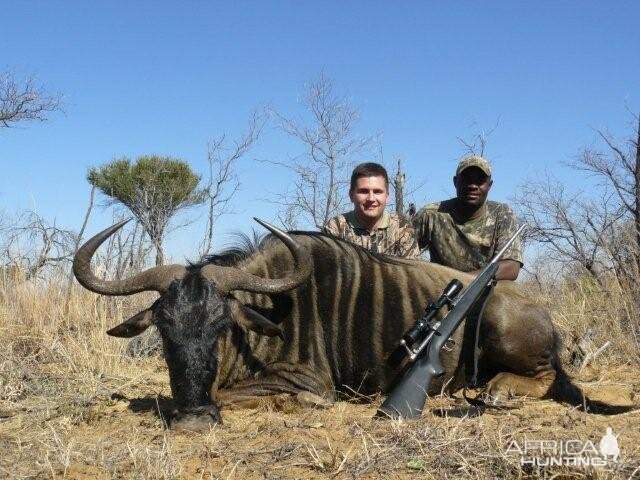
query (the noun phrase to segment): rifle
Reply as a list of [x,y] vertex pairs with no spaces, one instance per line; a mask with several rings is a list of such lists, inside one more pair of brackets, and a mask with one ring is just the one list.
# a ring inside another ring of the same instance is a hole
[[[490,293],[498,267],[498,261],[524,228],[524,224],[481,271],[458,298],[458,295],[464,285],[456,278],[449,283],[439,298],[427,307],[424,314],[402,338],[399,346],[387,360],[392,364],[399,364],[399,357],[407,356],[411,364],[377,411],[377,416],[408,419],[419,418],[422,414],[430,384],[433,378],[444,374],[445,370],[440,361],[440,351],[453,334],[470,311],[482,301]],[[448,312],[441,321],[435,318],[439,310],[446,305],[450,308]]]

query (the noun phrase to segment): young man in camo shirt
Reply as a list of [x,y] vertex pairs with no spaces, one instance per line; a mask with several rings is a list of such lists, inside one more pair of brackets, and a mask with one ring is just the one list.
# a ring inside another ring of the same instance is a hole
[[420,254],[411,223],[397,214],[388,212],[385,209],[389,194],[388,189],[389,184],[388,175],[384,167],[376,163],[368,162],[356,166],[352,173],[349,194],[354,207],[352,211],[335,217],[329,220],[324,227],[324,232],[359,245],[373,252],[408,258],[417,258]]
[[[451,267],[465,272],[476,273],[486,265],[516,231],[518,227],[517,219],[508,205],[487,200],[488,193],[493,183],[491,167],[487,160],[478,156],[471,156],[464,159],[459,163],[453,181],[456,191],[456,197],[448,200],[427,205],[412,218],[420,248],[429,250],[431,261]],[[523,263],[521,242],[518,237],[504,255],[499,264],[496,280],[515,280]]]

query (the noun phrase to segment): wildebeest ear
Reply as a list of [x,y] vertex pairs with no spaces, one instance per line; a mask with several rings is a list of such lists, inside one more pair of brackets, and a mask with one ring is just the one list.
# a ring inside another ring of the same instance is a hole
[[284,340],[284,335],[281,328],[254,310],[244,305],[236,299],[229,299],[228,302],[233,317],[236,322],[241,325],[260,334],[272,337],[277,336]]
[[107,331],[107,334],[112,336],[126,338],[137,336],[146,330],[153,322],[153,313],[151,309],[145,309],[117,326]]

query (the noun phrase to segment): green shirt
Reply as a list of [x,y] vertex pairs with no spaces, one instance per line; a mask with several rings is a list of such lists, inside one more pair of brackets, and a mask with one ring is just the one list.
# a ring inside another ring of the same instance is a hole
[[[517,230],[518,224],[515,214],[506,204],[488,201],[482,206],[479,217],[463,222],[455,217],[454,208],[456,199],[450,199],[442,202],[430,204],[421,209],[412,219],[420,248],[429,250],[431,261],[463,271],[474,271],[484,267]],[[518,261],[522,266],[523,262],[521,241],[518,237],[507,250],[502,258]]]

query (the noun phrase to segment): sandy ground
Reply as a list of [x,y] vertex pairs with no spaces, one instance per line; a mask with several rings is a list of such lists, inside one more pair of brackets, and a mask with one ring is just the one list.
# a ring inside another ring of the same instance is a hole
[[[38,383],[29,395],[15,395],[13,399],[0,401],[0,476],[6,478],[245,478],[640,478],[640,411],[608,416],[581,413],[574,408],[551,401],[516,400],[506,409],[489,409],[480,415],[459,397],[431,398],[421,420],[400,422],[372,418],[381,399],[376,397],[369,403],[339,402],[326,409],[303,408],[291,401],[267,402],[255,409],[223,409],[224,424],[203,433],[168,431],[160,412],[168,406],[170,394],[166,367],[161,358],[135,359],[139,374],[133,378],[108,377],[101,373],[90,379],[59,378],[44,367],[33,381]],[[522,450],[527,440],[569,441],[583,449],[589,440],[597,448],[608,426],[618,438],[620,457],[604,467],[534,467],[521,463],[522,456],[515,452],[514,439]],[[640,404],[640,369],[621,366],[613,371],[591,370],[579,373],[580,386],[592,397],[616,404]]]

